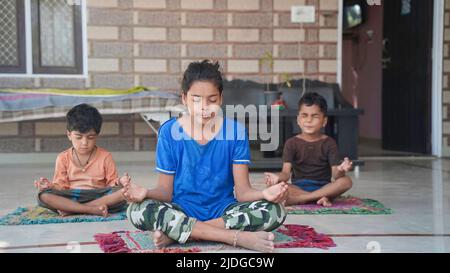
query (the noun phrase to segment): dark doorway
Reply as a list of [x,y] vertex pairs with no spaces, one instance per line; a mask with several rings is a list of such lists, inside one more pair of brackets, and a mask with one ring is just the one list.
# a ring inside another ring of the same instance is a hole
[[425,154],[431,154],[431,97],[432,59],[433,0],[388,0],[383,2],[384,16],[383,30],[384,34],[383,47],[383,75],[382,98],[382,148],[387,150],[411,152]]

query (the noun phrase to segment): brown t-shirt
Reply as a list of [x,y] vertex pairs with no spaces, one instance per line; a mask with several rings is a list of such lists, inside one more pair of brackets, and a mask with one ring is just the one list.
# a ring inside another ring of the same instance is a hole
[[307,179],[319,181],[331,181],[332,172],[331,167],[340,164],[341,158],[336,142],[332,138],[327,136],[323,139],[312,142],[305,141],[297,136],[294,136],[287,140],[284,146],[283,155],[283,162],[288,162],[292,164],[293,173],[292,176],[292,182],[301,179]]

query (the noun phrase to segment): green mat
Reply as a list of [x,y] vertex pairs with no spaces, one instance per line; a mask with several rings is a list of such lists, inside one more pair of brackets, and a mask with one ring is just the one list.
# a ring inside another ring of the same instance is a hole
[[0,217],[0,225],[24,225],[47,224],[66,223],[89,222],[102,222],[124,220],[126,219],[126,211],[109,215],[108,217],[104,217],[92,215],[72,215],[63,217],[56,213],[52,211],[42,207],[36,206],[31,207],[19,207],[14,211],[4,216]]
[[370,199],[362,199],[357,197],[351,196],[341,196],[333,201],[331,207],[325,207],[315,204],[316,203],[299,205],[289,206],[285,208],[289,214],[317,215],[320,214],[342,214],[365,215],[381,215],[392,214],[393,210],[389,208],[386,208],[383,204],[376,200]]

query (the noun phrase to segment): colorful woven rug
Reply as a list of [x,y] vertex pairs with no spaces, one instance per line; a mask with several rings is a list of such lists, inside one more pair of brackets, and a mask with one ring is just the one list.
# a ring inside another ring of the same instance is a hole
[[123,114],[146,113],[156,113],[173,111],[177,112],[181,111],[177,106],[181,104],[179,95],[174,93],[156,90],[155,88],[150,88],[140,86],[127,90],[98,89],[80,90],[42,89],[34,89],[30,90],[24,89],[0,89],[0,123],[51,118],[58,118],[65,117],[67,111],[77,104],[86,103],[94,106],[103,114]]
[[122,220],[126,220],[126,213],[125,211],[115,214],[111,214],[107,217],[96,216],[92,215],[74,215],[62,217],[58,214],[52,211],[42,207],[36,206],[32,207],[20,207],[13,212],[8,214],[5,216],[0,217],[0,225],[23,225],[46,224],[64,223],[87,222],[101,222]]
[[[96,234],[94,237],[102,250],[106,253],[184,253],[241,249],[230,246],[225,244],[212,242],[189,242],[185,244],[174,244],[162,249],[156,249],[153,243],[152,236],[152,232],[136,231],[120,231],[106,234]],[[326,235],[317,233],[313,228],[307,226],[297,225],[283,225],[273,232],[275,236],[275,248],[315,248],[326,249],[336,246],[332,239]]]
[[392,214],[393,212],[391,208],[386,208],[383,204],[378,201],[371,199],[362,199],[357,197],[351,196],[343,196],[334,200],[331,207],[324,207],[313,203],[309,204],[290,206],[286,207],[289,214],[342,214],[365,215],[371,215]]

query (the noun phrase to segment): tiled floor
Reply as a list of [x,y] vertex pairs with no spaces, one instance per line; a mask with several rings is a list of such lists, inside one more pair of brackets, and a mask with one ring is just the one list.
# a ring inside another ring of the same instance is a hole
[[[307,249],[290,249],[276,250],[283,252],[367,252],[375,251],[386,252],[450,252],[450,159],[406,159],[399,160],[366,159],[366,165],[361,167],[357,178],[353,172],[354,186],[349,193],[356,196],[376,199],[395,211],[392,215],[367,216],[349,215],[319,215],[311,216],[289,215],[285,223],[308,225],[312,226],[319,232],[331,235],[338,246],[329,250]],[[64,224],[21,226],[0,226],[0,252],[68,252],[72,251],[91,252],[100,252],[98,246],[93,243],[93,234],[121,230],[134,230],[127,221],[115,221],[117,222]],[[19,206],[35,204],[35,191],[32,185],[33,179],[42,176],[52,177],[53,155],[40,156],[30,155],[24,157],[0,155],[1,188],[0,193],[0,215],[6,214]],[[145,154],[114,153],[120,172],[128,171],[135,182],[150,187],[156,182],[156,176],[153,172],[152,157]],[[251,173],[251,179],[255,187],[261,188],[262,173]],[[70,242],[81,243],[80,248],[71,248]],[[10,248],[1,250],[2,245]],[[32,163],[37,160],[42,163]]]
[[421,154],[414,153],[410,152],[395,151],[389,150],[384,150],[382,147],[382,141],[380,140],[376,140],[360,139],[358,146],[358,154],[360,157],[363,156],[395,156],[399,157],[404,156],[421,156]]

